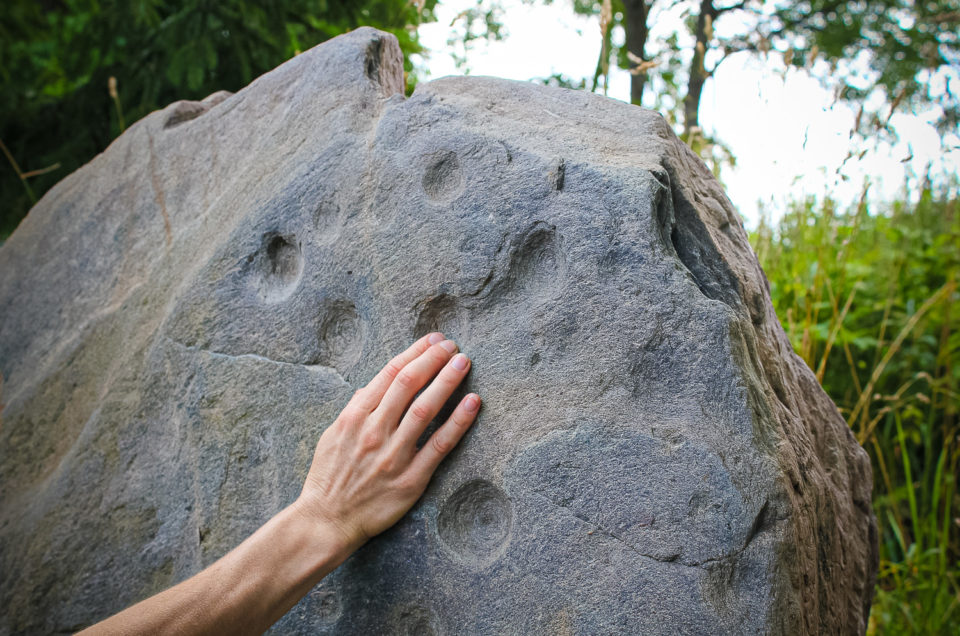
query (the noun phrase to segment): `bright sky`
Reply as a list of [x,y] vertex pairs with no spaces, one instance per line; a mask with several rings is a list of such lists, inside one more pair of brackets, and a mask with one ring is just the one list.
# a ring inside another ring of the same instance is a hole
[[[729,57],[703,89],[700,112],[701,126],[730,146],[738,165],[723,170],[721,176],[731,200],[745,217],[749,228],[756,225],[762,210],[774,218],[782,214],[786,201],[808,194],[830,194],[844,205],[859,199],[865,180],[870,178],[872,198],[889,200],[902,190],[905,177],[923,175],[929,163],[941,174],[960,174],[960,139],[947,140],[956,149],[943,153],[938,134],[930,124],[936,114],[896,115],[890,120],[901,140],[897,145],[847,161],[838,175],[849,148],[849,134],[856,112],[847,105],[832,105],[832,95],[802,71],[791,71],[785,76],[774,62],[762,62],[746,53]],[[600,49],[599,20],[574,15],[569,0],[555,0],[552,6],[522,4],[519,0],[505,0],[505,40],[491,43],[479,42],[466,56],[470,74],[525,80],[561,73],[573,79],[592,76]],[[428,79],[464,73],[456,67],[447,42],[454,30],[450,24],[461,11],[476,5],[476,0],[446,0],[437,7],[438,22],[420,26],[421,41],[432,53],[423,63]],[[616,68],[611,74],[610,97],[628,101],[630,75]]]

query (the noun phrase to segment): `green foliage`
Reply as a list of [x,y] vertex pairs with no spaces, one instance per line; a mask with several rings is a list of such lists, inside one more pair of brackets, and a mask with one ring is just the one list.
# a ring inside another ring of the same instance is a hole
[[[505,12],[499,0],[475,0],[474,4],[457,15],[450,26],[454,27],[447,42],[448,48],[458,69],[462,70],[465,74],[469,74],[469,68],[467,62],[469,54],[478,42],[503,40],[505,33],[503,22]],[[528,3],[533,0],[523,0]]]
[[898,201],[882,214],[871,214],[863,201],[856,209],[840,213],[832,203],[808,200],[794,206],[774,229],[762,222],[751,239],[769,279],[775,308],[796,350],[817,376],[871,456],[874,473],[874,506],[880,529],[880,572],[870,628],[872,633],[960,633],[960,495],[956,485],[960,460],[960,364],[960,292],[960,219],[956,197],[934,198],[927,189],[916,204]]
[[[941,81],[957,83],[956,67],[960,60],[960,5],[954,0],[933,0],[922,2],[907,0],[875,0],[853,3],[830,0],[815,0],[804,3],[782,3],[760,36],[781,43],[780,49],[788,54],[789,63],[801,67],[817,56],[829,62],[831,81],[840,87],[842,98],[861,102],[873,87],[882,91],[888,104],[918,106],[935,102],[945,112],[938,122],[941,133],[955,130],[960,112],[960,101],[949,85],[938,87]],[[860,121],[865,133],[883,128],[889,115],[876,110]],[[869,59],[869,69],[858,68],[848,62],[863,54]],[[951,67],[953,71],[940,74]]]
[[[0,159],[0,238],[12,231],[37,196],[102,150],[121,132],[124,124],[178,99],[200,99],[217,90],[237,90],[290,57],[329,38],[365,24],[395,33],[406,55],[420,51],[415,26],[432,18],[436,0],[265,0],[185,0],[181,2],[149,0],[6,0],[0,9],[0,138],[24,173],[60,164],[55,170],[21,181],[8,158]],[[116,100],[108,88],[110,77],[115,77]],[[413,71],[408,59],[405,69]]]
[[586,79],[582,78],[578,80],[572,78],[562,73],[556,73],[544,78],[536,78],[535,81],[544,85],[575,90],[586,90]]
[[[960,134],[960,34],[960,7],[956,0],[932,0],[920,3],[907,0],[811,0],[805,3],[782,0],[671,0],[631,0],[633,4],[647,7],[646,28],[650,32],[642,49],[626,54],[630,25],[627,20],[626,0],[610,0],[610,29],[601,36],[609,46],[601,53],[623,70],[636,70],[640,58],[651,66],[642,72],[646,84],[642,103],[664,114],[677,127],[677,132],[715,166],[731,159],[721,143],[698,130],[701,84],[690,81],[693,76],[709,79],[730,55],[747,53],[766,58],[774,55],[789,67],[805,69],[844,100],[863,107],[856,124],[860,144],[879,135],[889,139],[895,135],[888,124],[894,111],[934,106],[941,110],[936,122],[941,134]],[[568,0],[575,13],[603,17],[604,3],[600,0]],[[704,41],[703,56],[695,56],[697,37]],[[594,90],[607,83],[594,81]],[[597,68],[608,68],[606,59]]]

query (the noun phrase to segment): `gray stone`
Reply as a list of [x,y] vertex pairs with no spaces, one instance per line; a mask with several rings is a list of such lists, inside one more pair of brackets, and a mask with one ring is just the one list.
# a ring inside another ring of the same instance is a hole
[[353,556],[274,626],[275,633],[520,634],[799,634],[864,632],[877,566],[870,464],[835,408],[789,344],[772,309],[766,282],[736,213],[718,183],[657,114],[590,94],[489,78],[447,78],[421,85],[404,99],[400,51],[393,37],[365,27],[306,52],[233,94],[174,104],[139,121],[93,161],[52,188],[0,250],[0,369],[4,378],[0,462],[0,634],[65,632],[90,624],[201,570],[297,497],[319,434],[389,357],[429,330],[443,329],[475,362],[465,387],[486,399],[477,423],[406,518]]

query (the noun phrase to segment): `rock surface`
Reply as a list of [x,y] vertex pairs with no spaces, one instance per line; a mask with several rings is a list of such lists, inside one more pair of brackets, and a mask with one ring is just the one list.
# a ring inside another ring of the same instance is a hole
[[236,94],[174,104],[139,121],[99,156],[50,191],[0,250],[0,369],[4,378],[0,468],[0,634],[68,632],[89,624],[196,572],[226,552],[297,496],[317,438],[354,391],[415,336],[441,328],[475,360],[466,388],[486,398],[479,422],[437,475],[423,499],[397,526],[367,545],[278,622],[275,633],[342,634],[856,633],[865,630],[877,562],[869,461],[812,374],[793,353],[771,307],[766,282],[734,210],[716,181],[656,114],[594,95],[490,78],[446,78],[422,85],[404,99],[401,55],[393,37],[364,27],[300,55]]

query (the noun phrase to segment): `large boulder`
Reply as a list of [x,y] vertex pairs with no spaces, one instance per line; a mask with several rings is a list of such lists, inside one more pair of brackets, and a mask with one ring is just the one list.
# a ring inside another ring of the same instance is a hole
[[310,592],[275,628],[277,633],[340,634],[857,633],[866,627],[877,563],[869,460],[808,368],[795,356],[773,311],[765,279],[737,215],[718,183],[657,114],[595,95],[491,78],[447,78],[421,85],[405,99],[400,51],[394,37],[365,27],[301,54],[236,94],[173,104],[135,124],[101,155],[51,189],[0,250],[0,369],[4,378],[0,465],[0,634],[77,630],[191,575],[217,559],[297,496],[319,434],[387,359],[424,332],[443,329],[475,362],[465,387],[485,397],[480,419],[411,512]]

